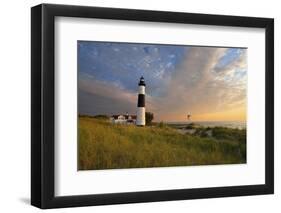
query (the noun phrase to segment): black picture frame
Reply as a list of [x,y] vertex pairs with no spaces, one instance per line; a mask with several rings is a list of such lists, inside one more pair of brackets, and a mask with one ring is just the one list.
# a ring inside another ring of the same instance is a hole
[[[274,19],[264,18],[202,14],[155,11],[105,8],[97,7],[74,6],[46,4],[42,4],[31,8],[31,204],[37,207],[45,209],[50,208],[70,207],[113,204],[132,203],[207,198],[269,194],[274,193]],[[266,116],[265,141],[265,184],[256,185],[231,186],[207,188],[152,191],[121,193],[65,196],[56,197],[54,194],[55,185],[54,154],[55,113],[54,56],[54,21],[57,16],[70,17],[93,18],[120,20],[124,20],[154,22],[191,24],[244,27],[257,28],[264,28],[266,33],[265,63],[265,83],[266,101],[265,112]]]

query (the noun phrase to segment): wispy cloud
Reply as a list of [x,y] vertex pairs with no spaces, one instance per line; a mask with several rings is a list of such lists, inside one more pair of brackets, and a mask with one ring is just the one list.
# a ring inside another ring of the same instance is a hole
[[222,48],[211,48],[193,47],[188,52],[185,58],[172,77],[169,85],[167,89],[167,93],[163,98],[159,100],[159,106],[157,110],[159,113],[159,118],[179,120],[185,120],[188,112],[192,113],[194,118],[199,115],[206,113],[216,113],[220,111],[228,110],[234,107],[242,106],[245,104],[246,96],[246,85],[245,78],[236,79],[234,73],[239,71],[239,69],[246,69],[246,62],[245,51],[236,59],[225,66],[218,69],[217,66],[221,58],[226,55],[228,49]]
[[[226,116],[227,112],[231,112],[236,113],[234,109],[239,109],[239,113],[246,114],[246,109],[245,105],[246,99],[247,63],[246,49],[199,47],[180,48],[174,47],[165,48],[165,46],[151,45],[146,46],[135,44],[115,44],[97,48],[92,45],[90,51],[86,51],[92,58],[86,62],[84,57],[79,59],[82,64],[79,70],[79,89],[83,95],[84,99],[79,101],[84,111],[106,112],[127,111],[134,113],[136,109],[137,95],[137,83],[141,75],[144,75],[147,83],[146,105],[149,111],[153,111],[157,120],[185,120],[188,112],[192,113],[194,119],[201,119],[204,114],[222,115]],[[100,101],[102,96],[108,100]],[[97,109],[88,109],[87,105]],[[89,71],[92,66],[96,67]],[[94,55],[93,52],[99,52]],[[84,63],[88,63],[87,67]]]

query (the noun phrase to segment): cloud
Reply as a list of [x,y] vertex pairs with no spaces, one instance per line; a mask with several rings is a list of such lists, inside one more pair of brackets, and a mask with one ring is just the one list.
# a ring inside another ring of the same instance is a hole
[[217,66],[221,58],[227,54],[227,48],[220,48],[194,47],[189,49],[183,62],[177,69],[172,76],[165,95],[161,98],[157,98],[154,103],[154,108],[156,109],[158,118],[162,119],[185,120],[188,112],[193,113],[195,120],[197,115],[208,113],[215,113],[226,110],[230,110],[234,107],[240,107],[245,103],[246,93],[245,78],[236,79],[234,73],[242,69],[246,69],[246,51],[243,51],[238,58],[232,61],[228,64],[219,68]]
[[136,102],[137,98],[135,94],[124,89],[119,85],[115,83],[99,81],[95,79],[89,78],[84,78],[80,76],[79,81],[79,113],[84,114],[112,114],[129,112],[130,113],[135,113],[136,106]]
[[78,72],[83,74],[87,73],[95,77],[96,80],[108,82],[113,82],[118,81],[122,86],[128,90],[133,91],[137,90],[137,84],[140,77],[143,75],[150,86],[147,89],[150,95],[159,95],[162,91],[162,86],[159,87],[159,79],[161,79],[161,84],[165,83],[167,78],[174,69],[175,65],[180,61],[186,48],[184,46],[162,45],[145,44],[123,43],[95,42],[82,41],[78,41]]
[[[79,112],[89,114],[135,113],[137,101],[137,84],[140,76],[144,74],[147,85],[146,104],[147,111],[153,112],[156,120],[173,121],[186,120],[187,113],[191,112],[193,119],[199,118],[203,119],[206,114],[213,119],[212,114],[222,118],[229,119],[226,112],[233,112],[231,118],[235,118],[238,108],[240,114],[246,111],[247,55],[247,49],[200,47],[192,47],[176,49],[176,47],[169,46],[169,47],[162,46],[156,49],[151,45],[146,46],[142,45],[116,44],[112,46],[100,45],[96,44],[94,50],[100,53],[89,58],[81,55],[81,67],[79,73]],[[118,47],[120,51],[117,56],[111,49]],[[94,63],[96,69],[91,69]],[[92,49],[83,54],[93,51]],[[86,62],[82,62],[87,58]]]
[[[85,75],[79,77],[79,112],[83,114],[112,114],[130,112],[128,113],[135,114],[136,110],[138,94],[137,91],[134,92],[124,89],[121,84],[96,80],[91,76],[90,78],[88,75],[84,76]],[[155,110],[155,103],[154,98],[147,94],[146,97],[146,104],[150,110]],[[136,87],[137,90],[137,84]]]
[[115,83],[110,82],[100,81],[93,79],[86,79],[80,78],[79,83],[79,89],[80,89],[89,93],[97,95],[101,95],[105,97],[110,98],[117,99],[123,102],[136,103],[136,97],[134,93],[127,91],[126,90],[122,88],[122,86],[115,82]]

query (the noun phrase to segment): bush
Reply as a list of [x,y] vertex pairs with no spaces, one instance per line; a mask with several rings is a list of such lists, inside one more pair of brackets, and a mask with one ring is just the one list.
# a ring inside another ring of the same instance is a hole
[[241,129],[243,130],[238,129],[234,129],[222,127],[214,127],[212,131],[213,131],[213,137],[214,137],[218,139],[225,139],[239,142],[240,143],[246,143],[246,129]]
[[205,127],[199,127],[201,128],[197,128],[194,134],[201,137],[208,137],[209,136],[207,132],[209,129],[203,128]]
[[190,123],[186,125],[185,129],[194,129],[195,128],[195,124],[194,123]]
[[150,112],[145,112],[145,115],[146,125],[151,125],[152,123],[153,118],[154,120],[154,114]]

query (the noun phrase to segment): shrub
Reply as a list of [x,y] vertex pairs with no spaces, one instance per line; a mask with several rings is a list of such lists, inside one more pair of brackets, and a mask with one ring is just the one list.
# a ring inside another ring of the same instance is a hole
[[145,117],[146,125],[151,125],[152,123],[153,118],[154,120],[154,114],[150,112],[145,112]]
[[190,123],[186,125],[185,129],[194,129],[195,128],[195,124],[194,123]]
[[225,139],[239,142],[240,143],[246,143],[246,129],[241,129],[243,130],[238,129],[234,129],[222,127],[214,127],[212,131],[213,131],[213,137],[214,137],[218,139]]

